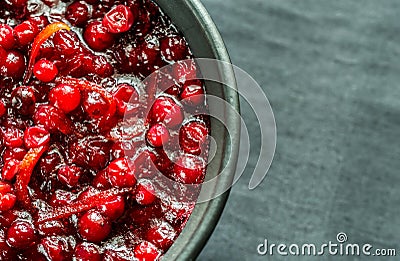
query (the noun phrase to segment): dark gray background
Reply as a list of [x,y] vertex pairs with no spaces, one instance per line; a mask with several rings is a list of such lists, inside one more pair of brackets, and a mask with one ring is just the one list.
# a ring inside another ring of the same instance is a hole
[[[214,233],[198,260],[286,260],[287,256],[270,258],[257,256],[256,248],[266,237],[272,243],[320,243],[335,240],[338,232],[345,231],[351,243],[371,243],[376,248],[397,248],[400,256],[399,186],[400,182],[400,143],[398,138],[400,131],[400,0],[241,0],[202,0],[219,28],[229,50],[233,63],[250,73],[260,84],[270,100],[276,117],[278,137],[275,159],[266,179],[255,191],[249,191],[247,187],[256,158],[259,139],[256,122],[248,106],[241,107],[252,137],[252,157],[243,178],[234,186],[223,215]],[[346,257],[345,260],[364,260],[365,258]],[[337,259],[326,256],[314,260]],[[298,259],[310,260],[310,256]]]

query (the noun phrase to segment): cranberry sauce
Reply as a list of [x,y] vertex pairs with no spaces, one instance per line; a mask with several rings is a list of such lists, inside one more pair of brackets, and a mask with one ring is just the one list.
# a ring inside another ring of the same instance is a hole
[[185,39],[152,0],[5,0],[0,11],[0,201],[0,260],[157,260],[168,250],[185,225],[193,209],[205,173],[208,149],[209,122],[202,81],[196,79],[197,69],[192,60],[192,54]]

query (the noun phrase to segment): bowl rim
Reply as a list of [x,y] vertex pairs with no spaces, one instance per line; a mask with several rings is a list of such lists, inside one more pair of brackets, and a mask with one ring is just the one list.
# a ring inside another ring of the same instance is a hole
[[[192,214],[184,228],[171,247],[162,258],[168,260],[192,260],[196,258],[204,247],[215,228],[222,213],[229,195],[230,189],[221,195],[207,202],[196,204]],[[240,108],[238,91],[234,72],[229,55],[222,38],[218,30],[211,17],[203,5],[199,0],[181,0],[182,4],[189,8],[193,17],[201,27],[204,35],[210,44],[214,58],[230,65],[221,67],[222,78],[225,84],[223,87],[223,98],[240,114]],[[219,168],[227,171],[227,175],[222,175],[215,186],[224,186],[233,182],[239,150],[239,145],[240,139],[230,139],[230,143],[224,142],[224,151],[230,151],[230,153],[223,153]],[[229,132],[225,131],[223,135],[226,140],[230,137],[240,137],[240,117],[236,114],[228,115],[224,123]],[[169,1],[155,0],[164,11],[163,7],[176,1]],[[178,28],[184,32],[184,28]]]

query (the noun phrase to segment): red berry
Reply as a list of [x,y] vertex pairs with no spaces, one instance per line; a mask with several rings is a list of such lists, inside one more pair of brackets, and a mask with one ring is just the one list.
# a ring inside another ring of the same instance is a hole
[[25,221],[14,221],[9,229],[8,228],[7,235],[7,243],[11,246],[15,248],[24,249],[22,248],[27,248],[33,244],[35,240],[35,230],[32,224]]
[[0,212],[4,212],[9,210],[13,208],[16,202],[16,196],[12,193],[0,193]]
[[161,53],[164,59],[168,61],[177,61],[185,59],[188,54],[188,48],[186,44],[186,42],[182,37],[178,36],[170,36],[162,39],[161,42],[160,47]]
[[19,44],[23,46],[30,44],[34,39],[36,36],[40,31],[37,25],[33,22],[29,20],[27,20],[18,25],[14,28],[14,34]]
[[0,117],[4,115],[5,114],[7,109],[6,108],[4,102],[0,100]]
[[51,236],[43,239],[42,238],[41,244],[45,253],[45,254],[48,258],[48,260],[57,261],[62,261],[69,260],[68,256],[69,248],[67,240],[64,238],[56,236]]
[[0,47],[1,45],[4,49],[9,50],[13,48],[16,42],[14,36],[13,28],[6,24],[0,24]]
[[18,173],[20,165],[20,161],[16,159],[10,159],[5,162],[2,171],[2,179],[7,181],[11,181],[15,176]]
[[58,70],[54,63],[46,59],[41,59],[34,65],[33,72],[36,78],[43,82],[50,82],[54,80],[58,73]]
[[138,102],[139,100],[139,95],[136,89],[132,86],[128,84],[121,84],[117,86],[117,90],[115,91],[113,95],[116,100],[117,104],[118,112],[120,115],[129,114],[133,113],[137,111],[140,105]]
[[155,189],[153,185],[150,181],[142,180],[137,187],[135,197],[137,202],[141,205],[149,205],[153,203],[155,201],[156,197],[155,193]]
[[5,145],[8,147],[21,147],[23,144],[24,143],[23,138],[23,133],[20,129],[14,128],[7,128],[7,129],[2,131],[3,143]]
[[6,148],[3,154],[3,161],[6,161],[12,159],[16,159],[21,161],[24,157],[27,151],[23,148],[19,147],[13,147],[9,148]]
[[19,113],[23,115],[29,115],[33,114],[35,107],[36,99],[35,94],[35,90],[31,87],[26,86],[22,86],[13,90],[11,94],[11,106]]
[[181,124],[183,120],[184,115],[182,109],[172,98],[161,96],[155,100],[149,113],[150,119],[154,122],[164,122],[168,126],[173,128]]
[[77,1],[75,2],[74,2],[68,6],[65,15],[66,18],[72,25],[77,26],[81,26],[85,24],[89,19],[90,18],[89,7],[84,1]]
[[93,91],[89,92],[84,92],[83,95],[83,107],[90,118],[99,118],[103,116],[107,113],[108,110],[110,105],[109,104],[102,96],[102,95],[97,92],[91,92]]
[[64,165],[60,167],[58,171],[58,178],[60,181],[68,186],[73,187],[77,185],[82,172],[81,168],[78,167],[73,165]]
[[35,127],[30,127],[26,129],[24,133],[24,137],[25,147],[28,148],[34,148],[42,146],[49,143],[50,139],[50,133],[42,127],[33,126]]
[[143,241],[135,247],[134,252],[136,258],[140,261],[150,261],[157,260],[160,256],[161,253],[160,252],[157,248],[156,246],[155,246],[151,243],[147,241]]
[[134,21],[134,17],[131,11],[128,6],[122,5],[117,5],[106,14],[103,19],[102,24],[112,33],[122,33],[128,31],[132,26]]
[[49,23],[49,22],[46,16],[44,15],[40,15],[42,16],[38,16],[30,17],[29,20],[30,22],[36,25],[39,29],[39,30],[43,30]]
[[72,132],[72,127],[70,122],[63,112],[59,109],[53,106],[49,105],[41,105],[37,107],[37,108],[34,114],[33,118],[36,125],[40,125],[44,127],[48,131],[51,133],[56,132],[57,130],[65,134]]
[[80,91],[78,88],[68,85],[62,84],[60,84],[50,90],[49,96],[49,100],[52,105],[59,108],[66,113],[68,113],[76,109],[80,104],[81,100],[81,96]]
[[203,104],[205,99],[203,85],[202,87],[201,81],[196,80],[194,81],[186,81],[184,85],[181,93],[180,96],[184,103],[188,104],[194,107],[199,106]]
[[60,31],[59,31],[54,34],[53,41],[54,45],[59,52],[64,55],[68,56],[68,57],[77,55],[77,53],[81,53],[82,45],[77,35],[74,32],[62,30]]
[[183,126],[180,130],[179,135],[179,142],[182,149],[187,153],[196,155],[200,155],[202,151],[203,145],[206,144],[207,134],[208,136],[208,130],[205,124],[201,122],[195,121],[191,121]]
[[26,65],[25,62],[25,56],[21,53],[17,51],[9,51],[7,54],[6,59],[1,64],[0,72],[3,76],[10,77],[14,79],[21,79],[24,74]]
[[101,255],[96,245],[88,243],[79,243],[75,248],[74,256],[76,261],[100,261],[101,259]]
[[176,232],[172,226],[166,222],[162,222],[162,223],[156,225],[149,229],[146,234],[145,238],[152,243],[158,247],[164,250],[168,249],[171,246],[176,235]]
[[110,199],[107,203],[102,205],[98,207],[99,212],[110,219],[111,220],[115,220],[121,216],[124,213],[125,209],[125,201],[123,197],[119,196],[115,196],[114,198]]
[[197,78],[197,68],[194,62],[195,61],[190,61],[186,60],[184,61],[180,61],[174,64],[173,65],[173,78],[177,81],[181,83],[185,83],[188,80],[192,80]]
[[203,160],[199,157],[194,155],[187,154],[179,157],[177,161],[175,162],[172,177],[177,181],[184,184],[198,184],[202,181],[203,175],[205,168],[205,164]]
[[165,145],[168,142],[169,138],[169,132],[167,128],[161,123],[157,123],[153,125],[152,125],[148,131],[146,137],[149,144],[154,147],[161,147]]
[[115,39],[114,40],[114,35],[108,31],[108,29],[104,27],[100,21],[93,21],[86,27],[84,31],[83,36],[86,42],[89,46],[91,48],[95,51],[103,51],[111,47],[114,43]]
[[135,167],[133,164],[129,164],[127,159],[123,158],[121,159],[117,159],[110,163],[107,169],[108,176],[110,181],[113,186],[120,187],[131,187],[135,185],[136,183],[135,171]]
[[93,210],[90,210],[81,217],[78,224],[78,228],[79,232],[83,239],[95,243],[100,242],[107,237],[111,230],[111,226],[108,220],[101,214],[97,211]]

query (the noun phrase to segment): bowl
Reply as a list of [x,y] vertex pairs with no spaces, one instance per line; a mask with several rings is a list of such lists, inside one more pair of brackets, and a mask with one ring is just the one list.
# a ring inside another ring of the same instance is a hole
[[211,117],[211,135],[215,142],[214,158],[207,167],[206,181],[218,176],[218,180],[206,188],[203,186],[201,193],[207,189],[207,196],[218,196],[211,200],[197,204],[184,229],[164,257],[165,260],[193,260],[201,251],[214,230],[222,212],[229,194],[229,188],[233,181],[235,173],[240,138],[239,98],[234,73],[226,48],[220,35],[210,16],[199,0],[180,0],[168,1],[157,0],[155,1],[185,36],[196,58],[208,58],[222,61],[217,71],[219,80],[225,84],[206,81],[206,88],[207,94],[223,99],[229,105],[229,109],[219,103],[208,102],[211,116],[213,111],[218,111],[220,120]]

